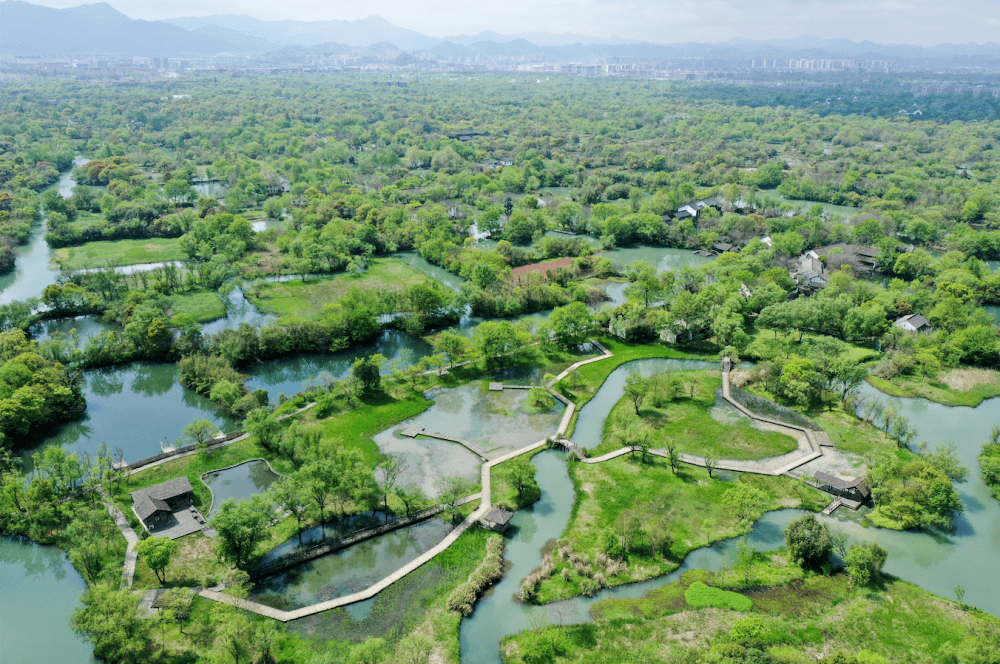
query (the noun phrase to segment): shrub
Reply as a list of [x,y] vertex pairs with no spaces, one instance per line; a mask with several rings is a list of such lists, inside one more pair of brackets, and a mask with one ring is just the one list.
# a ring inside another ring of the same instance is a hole
[[685,592],[685,599],[688,604],[695,608],[713,607],[730,609],[740,611],[749,611],[752,607],[752,600],[741,594],[708,586],[700,581],[692,584]]
[[766,624],[763,618],[759,616],[750,616],[738,620],[734,623],[731,629],[731,636],[738,641],[757,640],[763,639],[766,629]]
[[483,590],[503,576],[503,538],[497,534],[488,538],[486,554],[482,562],[470,575],[467,581],[457,587],[449,596],[447,600],[447,605],[450,610],[459,611],[465,616],[471,615],[474,604]]
[[828,527],[818,521],[814,515],[807,514],[789,524],[785,530],[785,540],[791,554],[792,559],[804,568],[818,568],[826,562],[833,547],[833,541]]

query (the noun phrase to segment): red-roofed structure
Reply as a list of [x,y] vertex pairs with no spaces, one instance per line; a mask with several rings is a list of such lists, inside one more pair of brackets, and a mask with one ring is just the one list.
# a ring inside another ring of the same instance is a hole
[[574,259],[571,257],[556,260],[521,266],[513,269],[511,273],[512,278],[531,272],[537,272],[544,275],[547,271],[571,265]]

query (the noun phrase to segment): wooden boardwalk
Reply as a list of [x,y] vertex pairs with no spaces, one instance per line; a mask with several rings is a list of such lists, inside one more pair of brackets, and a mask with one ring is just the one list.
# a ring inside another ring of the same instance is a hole
[[445,435],[428,432],[426,430],[422,430],[419,435],[430,438],[458,444],[464,447],[481,459],[482,461],[486,461],[487,459],[485,455],[473,447],[471,443],[458,438],[446,436]]

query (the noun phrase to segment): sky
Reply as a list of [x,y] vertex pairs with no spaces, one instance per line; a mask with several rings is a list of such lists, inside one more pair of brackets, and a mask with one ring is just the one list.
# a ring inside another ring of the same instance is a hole
[[[626,2],[608,0],[510,0],[488,3],[463,0],[284,0],[109,0],[109,4],[132,18],[151,20],[218,14],[247,14],[263,20],[352,20],[378,14],[395,25],[438,37],[492,30],[504,34],[525,32],[574,33],[604,37],[613,36],[656,43],[717,42],[733,38],[766,39],[812,35],[821,37],[931,46],[943,43],[1000,42],[1000,0],[633,0]],[[81,5],[80,0],[28,0],[34,3],[58,8]]]

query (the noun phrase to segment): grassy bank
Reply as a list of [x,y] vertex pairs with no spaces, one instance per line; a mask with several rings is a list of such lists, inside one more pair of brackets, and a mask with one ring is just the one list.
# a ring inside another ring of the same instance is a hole
[[867,378],[868,382],[878,390],[891,396],[902,397],[921,397],[948,406],[962,406],[977,407],[983,400],[1000,396],[1000,371],[984,369],[954,369],[940,374],[934,378],[925,378],[898,376],[888,380],[872,375]]
[[716,404],[716,392],[722,388],[719,372],[687,371],[652,377],[643,381],[648,392],[636,416],[634,402],[626,395],[613,407],[606,420],[601,446],[591,451],[594,457],[619,448],[628,442],[616,433],[623,428],[622,423],[636,421],[647,424],[650,428],[649,448],[663,448],[668,441],[673,441],[680,452],[717,458],[746,460],[765,458],[789,453],[797,449],[797,441],[789,435],[754,428],[749,419]]
[[179,260],[185,260],[186,256],[180,247],[179,240],[172,238],[153,238],[138,240],[126,239],[114,241],[99,241],[55,250],[56,262],[66,269],[73,270],[106,267],[110,264],[121,265],[128,265]]
[[279,315],[292,314],[309,317],[320,316],[324,305],[339,301],[353,288],[378,292],[401,291],[414,284],[434,281],[430,277],[408,265],[403,260],[387,258],[373,260],[366,271],[355,274],[340,274],[330,277],[267,283],[261,285],[259,291],[253,290],[247,295],[255,305],[264,312]]
[[611,373],[621,365],[634,360],[654,358],[687,359],[715,361],[717,357],[651,344],[632,344],[608,338],[598,339],[614,356],[579,368],[570,374],[555,386],[557,390],[576,404],[577,411],[566,434],[567,437],[572,437],[579,411],[583,406],[592,399]]
[[173,316],[184,314],[192,316],[197,323],[207,323],[226,316],[226,305],[215,291],[200,291],[173,295],[170,311]]
[[[698,569],[684,574],[678,582],[650,592],[640,599],[604,600],[593,608],[594,623],[564,627],[550,626],[508,637],[501,643],[505,663],[512,664],[534,661],[559,662],[771,662],[775,664],[803,664],[819,661],[840,661],[861,664],[964,662],[995,661],[1000,623],[996,618],[932,595],[911,584],[888,577],[872,588],[852,588],[847,575],[808,575],[786,559],[782,552],[756,555],[754,569],[765,585],[740,592],[752,601],[751,613],[719,608],[693,608],[684,595],[697,581],[721,588],[733,586],[732,571],[714,575]],[[849,658],[832,660],[836,652]]]
[[[828,502],[824,494],[791,478],[743,474],[735,481],[709,479],[706,470],[683,465],[677,475],[673,474],[666,459],[650,456],[645,463],[627,456],[597,464],[572,463],[570,470],[576,493],[576,500],[570,521],[561,539],[578,557],[585,559],[596,569],[599,557],[605,550],[607,533],[617,537],[624,533],[644,544],[628,553],[623,566],[604,565],[603,572],[609,587],[660,576],[673,570],[691,550],[744,532],[749,525],[723,503],[724,494],[741,483],[755,487],[763,493],[763,500],[756,508],[758,512],[795,506],[818,512]],[[537,601],[545,603],[581,594],[588,582],[571,561],[554,555],[555,572],[539,586]],[[570,569],[564,578],[562,568]]]

